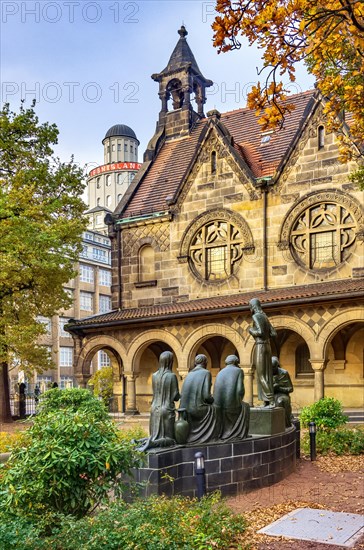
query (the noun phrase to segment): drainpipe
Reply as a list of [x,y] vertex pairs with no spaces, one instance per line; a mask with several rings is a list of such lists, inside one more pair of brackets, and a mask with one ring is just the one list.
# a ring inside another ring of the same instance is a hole
[[118,277],[118,308],[121,309],[122,307],[122,287],[121,266],[121,228],[117,226],[117,255]]
[[262,190],[263,192],[263,287],[265,291],[268,289],[268,276],[267,253],[267,198],[267,194],[268,190],[266,185]]

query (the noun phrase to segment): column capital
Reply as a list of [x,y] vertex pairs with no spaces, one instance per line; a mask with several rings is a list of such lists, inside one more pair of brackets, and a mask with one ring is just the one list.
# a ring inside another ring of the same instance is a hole
[[328,360],[326,359],[311,359],[309,360],[314,371],[321,371],[325,370]]

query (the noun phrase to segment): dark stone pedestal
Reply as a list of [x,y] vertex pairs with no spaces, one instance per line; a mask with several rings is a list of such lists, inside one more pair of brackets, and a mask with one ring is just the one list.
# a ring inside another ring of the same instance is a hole
[[285,410],[281,407],[270,408],[268,407],[250,408],[250,414],[249,435],[274,435],[285,431]]
[[140,496],[147,496],[154,494],[196,496],[197,490],[195,468],[195,453],[199,451],[203,453],[205,460],[206,484],[207,492],[220,490],[224,496],[243,494],[255,489],[268,486],[281,480],[295,470],[296,458],[296,449],[295,430],[293,426],[279,435],[264,437],[250,437],[244,440],[230,443],[219,443],[199,446],[187,447],[178,446],[165,450],[161,449],[149,451],[146,455],[146,462],[145,467],[134,470],[135,481],[145,483]]

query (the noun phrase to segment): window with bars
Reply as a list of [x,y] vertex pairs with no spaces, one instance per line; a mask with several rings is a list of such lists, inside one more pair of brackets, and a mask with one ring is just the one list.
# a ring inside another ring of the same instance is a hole
[[295,356],[295,367],[296,377],[314,377],[314,371],[311,365],[310,360],[310,356],[309,349],[306,343],[301,343],[303,344],[298,345],[296,349]]

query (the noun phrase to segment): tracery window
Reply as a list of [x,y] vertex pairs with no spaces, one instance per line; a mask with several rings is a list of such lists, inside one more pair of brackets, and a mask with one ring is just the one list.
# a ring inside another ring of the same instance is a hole
[[242,258],[243,252],[243,238],[239,229],[233,224],[224,220],[215,220],[204,225],[197,231],[191,241],[189,249],[191,266],[197,275],[208,281],[220,281],[226,279],[231,276],[238,261]]
[[290,242],[293,254],[298,261],[309,269],[320,270],[334,268],[345,260],[349,254],[351,245],[355,242],[355,233],[356,223],[350,212],[343,206],[337,203],[331,202],[321,202],[310,207],[300,214],[293,226],[290,236]]

